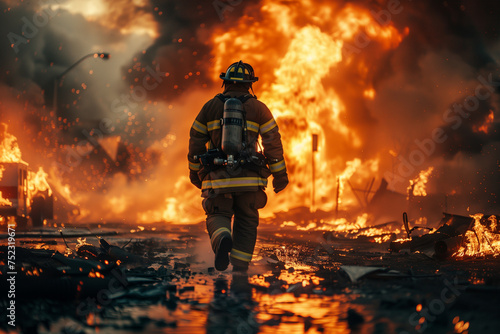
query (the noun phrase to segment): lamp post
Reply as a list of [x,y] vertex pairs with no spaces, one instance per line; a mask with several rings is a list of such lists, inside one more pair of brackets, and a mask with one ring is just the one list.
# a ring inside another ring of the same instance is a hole
[[91,57],[96,58],[98,58],[106,60],[110,58],[110,54],[108,53],[91,53],[84,56],[77,61],[63,72],[57,76],[54,80],[53,106],[55,114],[57,113],[58,88],[62,86],[63,78],[64,80],[65,75],[79,64],[86,59]]

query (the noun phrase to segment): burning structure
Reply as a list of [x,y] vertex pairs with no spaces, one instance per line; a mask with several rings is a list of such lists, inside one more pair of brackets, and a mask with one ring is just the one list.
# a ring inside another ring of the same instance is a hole
[[14,218],[20,228],[26,228],[28,218],[32,219],[32,225],[37,227],[42,226],[44,219],[53,219],[53,202],[52,191],[46,179],[47,175],[41,167],[36,173],[29,170],[26,162],[22,161],[20,151],[15,137],[7,132],[7,126],[2,123],[0,127],[0,215],[3,219]]

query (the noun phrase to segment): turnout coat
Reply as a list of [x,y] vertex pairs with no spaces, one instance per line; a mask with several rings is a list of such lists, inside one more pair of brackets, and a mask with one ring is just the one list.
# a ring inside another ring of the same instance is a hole
[[197,172],[202,184],[202,195],[207,198],[216,194],[233,192],[256,191],[267,186],[267,177],[272,173],[274,177],[287,171],[283,155],[283,148],[278,127],[274,118],[267,106],[250,94],[247,89],[240,87],[228,86],[223,93],[223,97],[243,97],[247,131],[247,148],[255,153],[257,147],[258,137],[261,136],[263,149],[263,155],[267,158],[268,168],[258,170],[242,167],[231,169],[227,167],[221,167],[214,170],[209,170],[193,157],[206,153],[208,149],[221,148],[222,130],[220,121],[223,116],[224,103],[222,98],[217,96],[208,101],[202,108],[195,120],[190,130],[189,151],[188,156],[189,170]]

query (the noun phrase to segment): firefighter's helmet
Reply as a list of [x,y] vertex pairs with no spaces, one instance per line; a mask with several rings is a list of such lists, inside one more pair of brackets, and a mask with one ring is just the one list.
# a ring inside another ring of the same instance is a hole
[[220,78],[226,82],[230,81],[235,82],[248,83],[252,83],[258,81],[258,77],[256,77],[253,69],[250,64],[244,63],[240,60],[241,61],[233,63],[229,66],[225,73],[223,71],[220,75]]

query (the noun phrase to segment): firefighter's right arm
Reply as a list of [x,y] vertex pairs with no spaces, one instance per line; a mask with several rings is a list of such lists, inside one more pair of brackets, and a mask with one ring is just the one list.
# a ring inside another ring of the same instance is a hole
[[278,127],[275,120],[270,111],[265,104],[261,104],[261,118],[259,122],[260,123],[259,132],[262,138],[262,143],[264,147],[264,154],[269,162],[269,167],[273,175],[273,186],[276,193],[284,189],[288,183],[288,179],[285,161],[284,159],[282,142]]
[[194,157],[206,153],[206,144],[209,140],[207,125],[207,121],[205,119],[205,105],[196,118],[190,130],[189,149],[188,156],[188,160],[190,173],[190,177],[191,183],[201,189],[202,180],[199,179],[198,173],[202,167],[200,161]]

